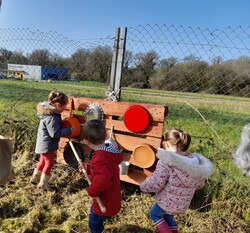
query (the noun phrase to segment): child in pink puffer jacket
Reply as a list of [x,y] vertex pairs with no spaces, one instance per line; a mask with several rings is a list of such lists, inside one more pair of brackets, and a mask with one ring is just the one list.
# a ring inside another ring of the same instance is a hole
[[154,192],[156,195],[156,202],[151,209],[149,213],[150,218],[154,221],[156,229],[158,233],[169,233],[178,232],[178,227],[174,220],[174,215],[182,213],[188,209],[194,194],[195,190],[202,188],[205,184],[205,180],[213,173],[213,166],[209,159],[200,154],[187,152],[191,141],[190,135],[179,129],[170,129],[165,134],[165,139],[164,144],[165,150],[159,148],[156,155],[159,159],[156,169],[152,176],[143,181],[140,185],[141,190],[145,192]]

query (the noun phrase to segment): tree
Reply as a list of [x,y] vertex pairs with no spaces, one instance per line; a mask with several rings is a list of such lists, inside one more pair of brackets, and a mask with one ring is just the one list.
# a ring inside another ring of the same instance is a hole
[[52,66],[67,67],[65,66],[66,64],[66,59],[61,56],[61,55],[55,53],[51,54],[51,56],[50,61],[51,59],[50,65]]
[[214,94],[230,95],[232,92],[232,80],[233,82],[235,76],[235,72],[232,71],[232,69],[221,64],[213,64],[215,65],[211,65],[207,70],[205,75],[207,80],[207,84],[204,90],[204,92]]
[[28,56],[29,62],[32,65],[38,65],[43,66],[48,65],[48,66],[52,64],[52,60],[51,58],[52,56],[50,52],[48,51],[50,50],[44,49],[38,49],[36,50],[35,50]]
[[177,58],[173,57],[170,57],[166,59],[162,59],[159,64],[159,67],[164,68],[170,68],[176,65],[178,61]]
[[133,56],[133,52],[131,51],[125,51],[124,60],[123,68],[125,69],[129,69],[127,68],[131,67],[132,63]]
[[78,49],[71,57],[71,72],[76,76],[78,80],[91,80],[91,73],[89,73],[89,69],[91,62],[91,53],[89,50],[83,49]]
[[131,86],[139,88],[150,88],[150,85],[149,80],[152,76],[154,74],[156,65],[159,58],[157,53],[155,51],[151,51],[147,53],[138,53],[134,55],[130,54],[130,66],[128,66],[122,71],[124,71],[123,76],[122,85],[127,86]]
[[220,56],[216,56],[218,57],[214,57],[212,60],[212,64],[221,64],[223,62],[223,58]]
[[2,48],[0,50],[0,63],[1,67],[6,68],[7,66],[7,64],[12,54],[12,52],[6,49]]
[[99,46],[95,48],[91,54],[91,61],[89,69],[91,69],[91,72],[95,81],[107,82],[109,79],[111,69],[112,57],[112,51],[110,47],[108,46]]
[[233,69],[236,73],[241,74],[248,75],[250,79],[250,57],[242,56],[237,59],[228,61],[223,64]]
[[200,60],[199,57],[198,57],[193,54],[192,54],[190,55],[189,55],[185,57],[184,56],[183,62],[190,62],[199,61]]
[[22,54],[24,53],[20,51],[16,51],[18,52],[13,52],[10,57],[8,63],[15,64],[27,64],[28,62],[28,58]]
[[206,82],[205,83],[205,78],[204,73],[208,66],[207,62],[191,60],[193,61],[180,63],[175,65],[171,67],[167,66],[158,68],[155,74],[150,80],[150,83],[153,88],[166,90],[173,91],[196,92],[201,91]]

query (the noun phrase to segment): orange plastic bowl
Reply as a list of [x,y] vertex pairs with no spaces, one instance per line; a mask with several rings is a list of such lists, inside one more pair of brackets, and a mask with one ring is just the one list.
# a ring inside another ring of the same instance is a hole
[[137,146],[134,150],[132,154],[132,158],[135,164],[136,165],[142,168],[147,168],[151,167],[154,163],[156,159],[155,155],[156,151],[156,150],[152,145],[148,144],[142,144],[144,145]]
[[75,128],[75,132],[69,135],[68,137],[76,137],[80,134],[81,130],[81,126],[80,122],[76,119],[78,118],[72,117],[71,117],[64,119],[62,122],[62,128],[67,128],[65,127],[69,128],[73,127]]

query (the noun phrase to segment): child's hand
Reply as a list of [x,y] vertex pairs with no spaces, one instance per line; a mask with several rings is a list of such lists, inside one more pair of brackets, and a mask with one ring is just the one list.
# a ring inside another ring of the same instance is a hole
[[79,172],[83,173],[85,169],[85,171],[87,171],[89,163],[83,162],[85,163],[83,163],[80,165],[79,163],[78,168]]
[[84,169],[84,164],[79,164],[78,167],[79,172],[82,173],[84,172],[85,168]]

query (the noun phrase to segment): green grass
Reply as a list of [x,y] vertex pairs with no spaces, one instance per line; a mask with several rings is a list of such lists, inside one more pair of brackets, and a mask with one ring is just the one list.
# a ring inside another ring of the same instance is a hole
[[[79,173],[73,169],[64,165],[56,164],[51,178],[52,192],[42,193],[28,182],[38,158],[34,153],[34,148],[38,121],[35,109],[38,102],[46,100],[49,92],[53,90],[63,91],[71,96],[104,99],[108,84],[104,83],[82,82],[29,82],[5,80],[0,80],[0,135],[12,137],[15,143],[14,148],[13,163],[16,176],[14,184],[8,184],[0,191],[0,233],[25,232],[64,233],[86,232],[88,228],[87,223],[89,210],[91,202],[86,192],[87,183]],[[192,144],[190,150],[205,154],[214,164],[215,172],[207,182],[205,188],[197,192],[188,211],[176,217],[181,232],[185,233],[198,232],[237,232],[241,233],[246,232],[250,227],[250,202],[249,195],[250,179],[244,178],[233,162],[232,155],[239,142],[241,131],[244,125],[250,122],[250,100],[245,98],[187,93],[165,92],[161,91],[124,88],[121,93],[122,101],[142,103],[165,104],[169,106],[169,113],[165,120],[164,128],[176,127],[181,128],[190,133],[192,137]],[[148,212],[154,201],[154,195],[141,193],[137,186],[126,183],[122,183],[123,208],[117,216],[108,220],[106,224],[107,232],[119,232],[129,233],[136,232],[153,233],[153,225],[148,216]]]

